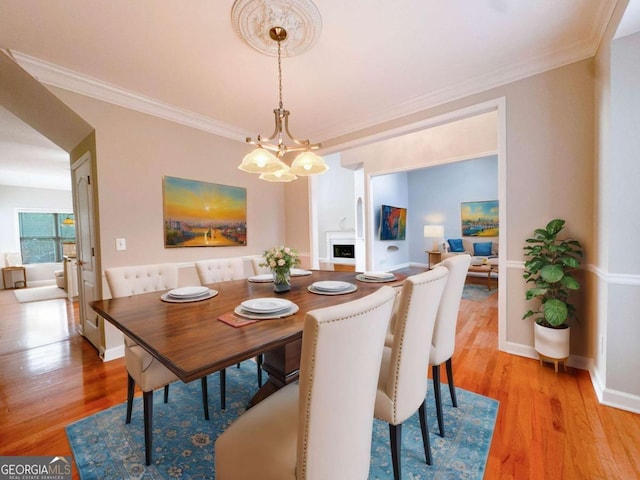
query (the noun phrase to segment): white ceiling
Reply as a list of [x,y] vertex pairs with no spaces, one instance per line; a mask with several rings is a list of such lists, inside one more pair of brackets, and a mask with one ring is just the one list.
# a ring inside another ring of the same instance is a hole
[[[294,135],[314,141],[327,141],[434,105],[593,56],[617,0],[370,0],[363,2],[336,0],[315,0],[323,21],[319,42],[300,56],[283,59],[283,105],[291,111],[291,130]],[[231,27],[232,0],[149,1],[113,0],[0,0],[0,47],[12,52],[20,64],[44,83],[77,90],[129,106],[134,99],[138,108],[239,140],[261,133],[269,135],[273,128],[273,110],[278,104],[277,59],[259,53],[244,43]],[[6,154],[0,149],[0,183],[4,183],[11,166],[36,164],[42,156],[25,152],[28,142],[21,128],[14,137],[3,119],[0,144],[13,144]],[[40,152],[52,148],[40,139],[37,145]]]

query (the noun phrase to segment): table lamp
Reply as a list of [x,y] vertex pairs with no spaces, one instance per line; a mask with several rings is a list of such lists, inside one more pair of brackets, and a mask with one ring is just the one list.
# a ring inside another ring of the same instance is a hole
[[439,251],[439,244],[440,240],[444,235],[444,227],[441,225],[424,225],[424,238],[433,238],[433,243],[431,251]]

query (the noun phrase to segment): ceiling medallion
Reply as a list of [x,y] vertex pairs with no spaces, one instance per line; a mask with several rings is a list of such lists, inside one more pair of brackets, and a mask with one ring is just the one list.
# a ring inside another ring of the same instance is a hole
[[280,27],[287,31],[287,39],[281,43],[281,56],[288,57],[300,54],[312,47],[316,42],[320,35],[322,27],[322,20],[318,9],[311,0],[236,0],[231,11],[233,28],[243,40],[256,50],[267,55],[278,56],[278,46],[269,35],[271,28]]

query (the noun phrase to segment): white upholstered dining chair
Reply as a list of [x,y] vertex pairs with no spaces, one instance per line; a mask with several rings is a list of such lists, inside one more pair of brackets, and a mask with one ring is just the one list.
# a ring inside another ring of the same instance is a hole
[[440,436],[444,436],[444,426],[441,396],[440,369],[441,364],[445,363],[450,394],[453,406],[457,408],[457,402],[453,377],[452,364],[451,360],[455,349],[456,328],[461,298],[471,258],[468,254],[451,256],[438,264],[448,269],[449,273],[436,318],[429,356],[429,363],[432,367],[432,377],[438,424]]
[[195,262],[197,273],[200,280],[201,284],[205,284],[242,279],[247,277],[244,270],[244,259],[237,257],[221,258],[201,260]]
[[[195,262],[196,270],[201,284],[203,285],[225,281],[236,280],[247,278],[244,269],[244,259],[237,257],[225,258],[201,260]],[[255,357],[257,368],[258,387],[262,387],[262,366],[264,357],[262,353]],[[226,372],[224,369],[219,372],[221,389],[224,392],[226,388]],[[226,402],[224,393],[221,398],[221,408],[225,410]]]
[[[128,385],[126,423],[130,424],[131,420],[135,383],[139,386],[143,392],[144,433],[145,437],[145,456],[146,464],[150,466],[152,459],[152,435],[153,391],[164,386],[164,403],[168,402],[169,384],[179,379],[168,369],[128,336],[124,334],[125,350],[125,361],[128,374]],[[176,288],[178,284],[178,277],[177,264],[156,264],[110,268],[105,270],[105,274],[112,298],[124,297]],[[203,407],[205,418],[209,420],[207,381],[206,376],[201,379]],[[221,395],[224,399],[224,393],[221,386]]]
[[305,319],[299,382],[287,385],[244,413],[220,435],[215,444],[215,475],[218,480],[320,480],[336,479],[365,480],[368,476],[370,463],[374,405],[377,381],[387,325],[390,318],[395,294],[391,287],[386,286],[363,298],[346,303],[308,312]]
[[449,271],[440,266],[429,271],[409,277],[404,280],[396,310],[392,345],[384,347],[376,398],[374,413],[375,417],[389,423],[390,443],[394,475],[395,480],[401,479],[401,425],[418,410],[420,419],[426,461],[429,466],[432,462],[426,416],[425,399],[427,388],[427,374],[430,346],[436,316]]
[[261,266],[261,265],[264,261],[265,260],[261,257],[256,257],[252,258],[252,265],[254,274],[257,275],[271,273],[271,269],[270,268],[265,266]]

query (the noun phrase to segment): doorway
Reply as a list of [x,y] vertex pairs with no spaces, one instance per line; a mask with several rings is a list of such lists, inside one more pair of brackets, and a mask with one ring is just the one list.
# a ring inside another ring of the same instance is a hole
[[[341,167],[353,170],[359,169],[364,172],[362,195],[365,228],[363,238],[367,270],[374,267],[374,242],[376,231],[375,213],[373,206],[372,178],[378,175],[400,173],[407,175],[419,169],[490,155],[497,155],[499,216],[500,231],[499,238],[499,279],[501,286],[498,293],[499,341],[498,349],[504,350],[506,342],[506,302],[508,285],[501,279],[506,277],[506,249],[508,230],[506,219],[507,200],[506,193],[506,99],[502,97],[408,125],[361,140],[357,145],[351,144],[343,150],[338,145],[332,148],[333,153],[340,151]],[[415,138],[424,135],[421,141],[425,149],[421,152],[416,145],[409,147],[401,143],[409,137]],[[322,178],[313,178],[313,197],[321,186]],[[447,138],[432,138],[436,134],[450,127]],[[312,214],[312,232],[317,232],[317,218]],[[491,117],[491,121],[483,121]]]

